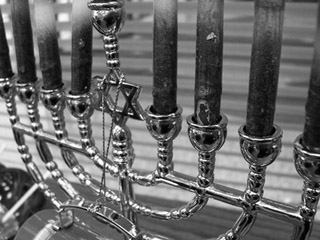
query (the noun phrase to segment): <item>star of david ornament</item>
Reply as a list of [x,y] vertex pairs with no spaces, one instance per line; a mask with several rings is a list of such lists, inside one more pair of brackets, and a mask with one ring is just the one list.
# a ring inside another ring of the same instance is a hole
[[[111,115],[115,113],[117,118],[126,118],[128,117],[137,120],[145,121],[145,113],[138,100],[141,91],[141,87],[135,84],[125,81],[125,78],[122,72],[118,69],[114,69],[105,77],[96,77],[96,81],[97,81],[101,91],[103,91],[98,102],[99,102],[99,107],[102,111],[103,109]],[[119,91],[119,98],[123,98],[125,102],[123,106],[119,106],[116,98],[112,97],[111,92],[116,87]],[[102,94],[105,94],[103,99]],[[104,98],[104,103],[102,102]]]

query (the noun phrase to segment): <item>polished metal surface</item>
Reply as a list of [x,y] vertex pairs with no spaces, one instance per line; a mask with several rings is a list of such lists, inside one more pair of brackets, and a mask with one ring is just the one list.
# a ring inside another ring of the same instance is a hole
[[[92,179],[89,173],[82,167],[73,153],[77,153],[88,157],[100,169],[106,168],[111,175],[120,179],[120,188],[123,194],[118,194],[107,188],[105,194],[105,200],[117,205],[126,206],[126,211],[163,220],[183,219],[191,216],[204,207],[209,199],[212,198],[242,208],[243,212],[232,228],[217,239],[240,239],[249,231],[259,213],[273,217],[291,223],[295,226],[292,239],[308,239],[311,230],[310,226],[314,217],[320,192],[318,171],[319,153],[312,153],[303,148],[300,142],[300,138],[296,139],[294,152],[297,170],[306,182],[302,195],[303,201],[300,206],[291,206],[283,203],[270,200],[263,197],[263,187],[266,175],[266,167],[273,162],[281,150],[281,129],[276,125],[274,135],[263,138],[252,137],[246,134],[243,126],[239,129],[241,149],[245,160],[249,163],[249,170],[247,188],[241,191],[223,186],[214,182],[214,172],[215,152],[221,148],[226,137],[227,119],[223,114],[219,124],[211,126],[201,126],[194,123],[191,116],[187,119],[189,126],[189,135],[191,143],[199,153],[199,176],[195,179],[174,170],[174,160],[172,142],[181,130],[181,116],[182,108],[178,106],[177,113],[166,116],[158,116],[153,114],[149,107],[145,112],[147,127],[152,135],[158,143],[158,163],[154,171],[148,172],[138,172],[134,170],[134,155],[130,130],[125,126],[115,125],[113,132],[113,159],[104,159],[94,141],[92,135],[90,117],[94,110],[98,109],[92,96],[99,91],[97,89],[86,95],[77,96],[65,95],[63,89],[49,91],[37,88],[37,84],[33,85],[18,85],[13,79],[0,79],[1,96],[5,99],[15,138],[23,161],[35,180],[48,197],[59,210],[63,209],[65,204],[60,201],[44,182],[42,175],[33,161],[27,147],[24,142],[24,135],[35,138],[39,153],[54,178],[66,192],[70,199],[82,199],[69,182],[65,179],[52,158],[47,143],[61,147],[61,154],[65,162],[82,184],[89,188],[97,195],[99,194],[99,183],[97,179]],[[131,192],[128,188],[127,181],[144,186],[155,186],[159,184],[165,184],[196,194],[185,206],[166,210],[155,207],[149,207],[144,203],[136,201],[133,196],[126,198]],[[78,123],[79,127],[80,140],[69,139],[65,126],[63,113],[66,105]],[[50,133],[42,130],[38,115],[37,106],[39,97],[51,115],[55,133]],[[30,116],[30,125],[21,124],[15,109],[15,98],[17,94],[26,105]]]

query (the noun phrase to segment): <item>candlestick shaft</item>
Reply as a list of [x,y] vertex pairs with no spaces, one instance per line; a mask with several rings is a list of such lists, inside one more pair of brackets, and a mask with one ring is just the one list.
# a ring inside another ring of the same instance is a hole
[[30,17],[29,3],[28,0],[11,0],[11,6],[12,20],[14,40],[16,52],[17,65],[19,78],[19,83],[25,83],[34,82],[37,80],[34,54],[33,41],[33,34]]
[[320,151],[320,93],[320,5],[318,8],[318,18],[317,29],[315,39],[314,52],[309,85],[309,90],[308,97],[306,105],[306,112],[305,123],[302,141],[303,145],[307,148],[311,150],[316,150]]
[[35,16],[37,27],[37,35],[39,51],[40,59],[40,68],[42,73],[43,81],[43,88],[47,90],[51,90],[59,88],[62,86],[61,68],[61,64],[59,54],[59,48],[58,44],[56,28],[55,23],[55,15],[54,10],[52,4],[50,0],[35,0]]
[[153,68],[154,74],[153,97],[153,111],[158,114],[169,114],[175,112],[177,108],[176,104],[177,84],[177,0],[163,0],[159,1],[154,1],[154,45]]
[[6,37],[6,35],[2,14],[1,7],[0,9],[0,78],[4,78],[11,77],[13,74],[10,60],[10,56],[9,49]]
[[223,20],[224,0],[200,0],[198,3],[197,30],[196,57],[196,70],[195,93],[195,119],[199,124],[206,125],[210,125],[218,123],[220,119],[220,107],[222,87],[222,65],[223,43]]
[[81,94],[85,93],[89,91],[91,81],[92,61],[92,33],[91,12],[87,5],[87,1],[74,1],[72,9],[72,64],[71,93],[75,95]]
[[276,101],[281,51],[283,20],[285,1],[283,0],[256,0],[255,5],[254,34],[252,47],[251,64],[248,102],[247,111],[246,130],[248,134],[255,136],[267,136],[272,134]]

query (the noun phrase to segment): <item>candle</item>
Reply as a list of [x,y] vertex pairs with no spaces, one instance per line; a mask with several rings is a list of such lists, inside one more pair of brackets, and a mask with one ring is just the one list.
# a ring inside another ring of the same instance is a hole
[[304,130],[302,140],[303,145],[312,151],[320,151],[320,4],[318,10],[318,17],[317,30],[315,40],[313,60],[311,69],[311,73],[309,85],[309,90],[308,97],[306,105],[306,113]]
[[17,67],[19,78],[18,83],[24,83],[35,82],[37,79],[36,74],[36,70],[34,54],[33,41],[33,33],[31,25],[30,15],[29,4],[28,0],[11,0],[11,9],[12,17],[13,33],[16,52]]
[[91,81],[92,59],[92,33],[91,12],[87,5],[87,1],[79,0],[81,1],[73,1],[72,12],[72,61],[71,66],[72,66],[71,89],[71,94],[77,95],[85,93],[89,91]]
[[154,30],[153,34],[154,38],[153,69],[154,74],[153,95],[153,108],[154,113],[162,115],[169,114],[176,111],[177,93],[177,0],[159,0],[154,2]]
[[10,56],[8,44],[7,42],[5,30],[4,23],[3,21],[1,7],[0,10],[0,78],[7,78],[12,76],[13,74],[10,60]]
[[247,108],[246,131],[248,134],[259,137],[271,135],[273,131],[273,126],[276,100],[281,52],[282,33],[285,1],[283,0],[274,1],[266,0],[256,0],[255,5],[254,30],[252,49],[250,74],[248,103]]
[[37,37],[39,50],[40,60],[40,69],[42,73],[43,81],[43,88],[47,90],[51,90],[59,88],[63,85],[62,81],[61,72],[61,64],[59,54],[59,50],[55,20],[55,15],[51,0],[35,0],[35,17],[37,28]]
[[205,125],[213,125],[220,121],[220,107],[222,87],[222,66],[223,62],[222,58],[223,52],[223,22],[224,0],[199,0],[198,3],[197,30],[196,55],[196,70],[195,93],[194,99],[195,101],[194,119],[198,124]]

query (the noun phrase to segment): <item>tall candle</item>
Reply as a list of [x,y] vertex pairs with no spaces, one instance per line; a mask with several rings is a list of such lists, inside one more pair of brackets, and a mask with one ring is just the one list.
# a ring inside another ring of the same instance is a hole
[[2,14],[1,7],[0,9],[0,78],[4,78],[11,77],[13,74],[10,60],[10,56],[8,44],[6,37],[6,35]]
[[247,108],[246,131],[248,134],[259,137],[271,135],[273,130],[274,117],[278,82],[281,51],[282,35],[285,1],[286,0],[256,0],[255,5],[254,30],[252,49],[251,62],[248,103]]
[[198,124],[207,125],[212,125],[217,123],[220,119],[220,109],[222,86],[222,69],[223,61],[222,57],[223,53],[223,22],[224,0],[199,0],[198,3],[197,30],[196,55],[196,69],[195,92],[195,109],[194,116]]
[[72,66],[71,89],[71,93],[75,95],[82,94],[89,91],[91,81],[92,61],[92,31],[91,14],[91,10],[87,6],[87,1],[79,0],[81,1],[73,1],[72,12],[72,61],[71,66]]
[[50,90],[58,88],[62,86],[61,65],[59,54],[59,49],[57,36],[56,25],[55,13],[53,7],[53,0],[35,0],[35,16],[37,28],[37,37],[39,50],[40,60],[40,69],[42,73],[43,81],[43,89]]
[[154,39],[153,44],[154,49],[153,64],[154,77],[153,90],[153,111],[157,114],[169,114],[176,111],[177,93],[177,0],[160,0],[154,1],[154,30],[153,35]]
[[23,83],[34,82],[37,80],[36,74],[36,70],[34,54],[33,41],[33,34],[30,17],[29,3],[28,0],[11,0],[11,6],[12,20],[14,40],[16,52],[17,66],[18,73],[19,77],[19,83]]
[[308,97],[306,105],[306,112],[305,123],[302,141],[303,145],[308,148],[312,151],[320,151],[320,4],[318,10],[318,17],[317,30],[315,40],[313,60],[311,69],[311,73],[309,85],[309,90]]

